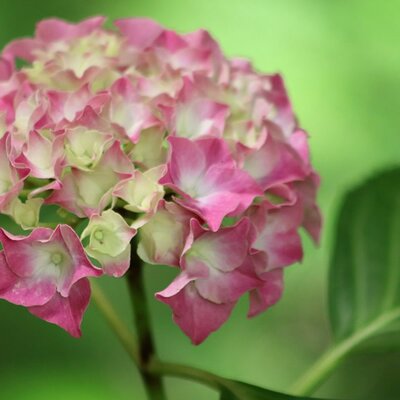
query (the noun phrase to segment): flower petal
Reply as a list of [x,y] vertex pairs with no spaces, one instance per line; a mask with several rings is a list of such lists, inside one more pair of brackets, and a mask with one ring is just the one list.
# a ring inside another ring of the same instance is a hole
[[90,285],[88,279],[81,279],[73,285],[67,298],[64,297],[57,293],[49,302],[41,306],[30,307],[29,311],[34,315],[41,319],[51,323],[57,325],[65,330],[72,336],[77,338],[81,336],[81,325],[84,313],[89,303],[90,297]]
[[210,334],[218,329],[229,317],[234,307],[235,303],[216,304],[201,297],[194,284],[189,282],[178,291],[176,289],[172,290],[167,288],[166,290],[156,294],[157,299],[167,304],[172,308],[174,321],[191,340],[193,344],[199,344],[205,340]]
[[266,310],[277,302],[281,297],[283,289],[283,270],[275,270],[264,274],[263,279],[263,283],[259,287],[255,289],[250,292],[250,306],[248,314],[248,317],[253,317],[257,315]]

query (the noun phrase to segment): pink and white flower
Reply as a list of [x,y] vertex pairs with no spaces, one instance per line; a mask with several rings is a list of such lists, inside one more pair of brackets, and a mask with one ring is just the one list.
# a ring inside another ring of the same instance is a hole
[[6,212],[11,202],[17,198],[23,187],[24,181],[28,176],[30,172],[28,168],[15,165],[15,163],[12,159],[11,150],[11,137],[7,134],[0,139],[0,212]]
[[176,198],[175,201],[198,215],[205,220],[213,231],[218,230],[224,217],[238,215],[246,209],[258,195],[262,195],[262,191],[255,181],[244,171],[238,168],[232,158],[228,148],[224,141],[220,139],[204,139],[193,142],[185,138],[169,137],[171,148],[171,157],[168,167],[168,174],[160,182],[166,185],[180,194],[182,198]]
[[99,215],[92,215],[88,225],[82,233],[82,239],[89,238],[89,242],[86,251],[89,255],[99,261],[103,269],[104,273],[117,277],[123,276],[129,268],[131,255],[131,250],[130,241],[136,234],[136,230],[129,227],[121,215],[111,210],[107,210]]
[[58,325],[67,331],[73,336],[80,337],[80,325],[90,297],[90,288],[87,277],[101,275],[101,271],[95,268],[87,258],[79,239],[75,232],[68,225],[59,225],[54,231],[46,228],[37,228],[28,236],[14,236],[0,228],[0,241],[4,249],[0,254],[0,297],[14,304],[26,307],[34,314],[47,321]]
[[[191,227],[180,262],[182,272],[164,291],[157,293],[157,298],[166,303],[173,309],[175,321],[188,336],[197,344],[201,342],[213,331],[217,329],[228,317],[236,302],[243,294],[260,285],[260,280],[256,275],[250,250],[252,239],[251,225],[248,219],[242,219],[239,223],[232,227],[220,229],[217,233],[205,229],[195,220],[191,220]],[[213,310],[212,318],[206,318],[207,310]]]
[[303,210],[299,202],[290,206],[273,206],[268,200],[253,206],[249,210],[250,219],[256,231],[256,239],[252,245],[254,249],[267,253],[267,260],[268,270],[285,267],[302,260],[303,254],[300,236],[298,232],[298,228],[301,224],[303,219]]
[[168,202],[161,200],[155,213],[141,228],[139,232],[138,254],[143,261],[152,264],[158,264],[174,266],[179,266],[181,256],[184,250],[187,237],[190,231],[190,221],[197,218],[195,214],[173,202]]
[[[0,253],[0,298],[25,306],[35,315],[61,326],[75,336],[80,334],[80,323],[91,294],[87,277],[103,273],[118,277],[123,276],[130,266],[130,252],[135,250],[145,263],[175,266],[180,275],[156,297],[172,308],[175,320],[194,343],[199,343],[224,323],[241,296],[249,294],[250,302],[249,316],[257,315],[278,301],[283,292],[283,268],[300,261],[303,255],[299,231],[303,226],[317,243],[321,228],[321,215],[316,202],[319,179],[311,164],[307,133],[301,129],[295,115],[282,77],[277,74],[261,74],[246,60],[227,58],[206,30],[181,35],[147,18],[122,19],[115,22],[116,29],[105,29],[103,17],[93,17],[76,24],[54,19],[39,22],[34,37],[16,40],[4,48],[0,55],[0,213],[9,215],[22,230],[33,230],[29,236],[14,236],[1,229],[0,238],[4,248]],[[62,224],[54,230],[48,229],[47,210],[58,206],[57,218],[84,227],[82,237],[88,255],[96,259],[102,268],[95,269],[86,257],[81,243],[72,229]],[[135,234],[138,242],[136,250],[130,246]],[[25,61],[23,68],[17,68],[17,59]]]
[[46,199],[46,203],[59,205],[81,217],[89,216],[99,213],[107,207],[112,201],[112,193],[115,187],[120,180],[128,178],[133,174],[134,168],[128,157],[124,154],[118,141],[115,141],[111,147],[105,152],[101,159],[93,169],[86,171],[73,167],[60,178],[61,184],[61,188],[53,192],[51,196]]

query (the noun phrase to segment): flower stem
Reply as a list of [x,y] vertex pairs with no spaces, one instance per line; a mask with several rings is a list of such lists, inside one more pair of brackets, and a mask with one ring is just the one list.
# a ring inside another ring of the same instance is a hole
[[[161,379],[162,376],[173,376],[196,381],[218,391],[225,387],[235,392],[236,388],[234,383],[224,378],[206,371],[197,368],[184,365],[160,361],[150,351],[147,364],[143,365],[140,358],[136,339],[123,321],[119,317],[116,311],[101,289],[94,280],[91,280],[92,298],[101,313],[117,337],[138,367],[145,376],[146,390],[149,391],[147,385],[151,384],[152,392],[148,394],[151,399],[166,399],[165,395],[163,391],[158,393],[153,389],[155,386],[162,390]],[[155,397],[156,393],[160,397]],[[154,381],[159,382],[155,385]]]
[[399,318],[400,318],[400,307],[383,314],[347,338],[335,344],[322,355],[294,384],[289,390],[290,393],[303,396],[312,394],[322,383],[342,360],[357,346],[362,342],[376,333],[383,328]]
[[137,249],[133,239],[131,254],[131,265],[127,275],[128,282],[133,309],[139,344],[139,349],[140,371],[148,396],[150,400],[166,400],[166,396],[165,389],[163,384],[162,377],[150,373],[147,368],[149,364],[156,354],[154,340],[151,329],[151,325],[144,284],[143,269],[143,263],[137,254]]
[[162,376],[164,375],[178,377],[186,379],[193,380],[202,383],[207,386],[216,390],[220,390],[224,385],[224,378],[220,377],[216,375],[203,370],[188,366],[184,365],[160,361],[154,358],[148,365],[148,370],[150,374]]
[[140,365],[139,351],[138,350],[137,342],[133,334],[118,316],[116,311],[101,289],[95,281],[91,279],[91,284],[92,298],[101,313],[117,337],[136,365]]
[[173,363],[165,362],[155,359],[153,359],[148,366],[149,373],[162,376],[171,376],[198,382],[216,391],[220,392],[226,389],[235,396],[235,399],[242,400],[249,400],[248,393],[244,387],[238,382],[234,381],[195,367]]

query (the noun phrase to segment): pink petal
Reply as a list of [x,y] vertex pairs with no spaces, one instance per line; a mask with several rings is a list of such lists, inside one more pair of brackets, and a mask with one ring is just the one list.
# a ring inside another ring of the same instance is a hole
[[269,80],[271,87],[267,94],[268,101],[274,104],[276,111],[276,115],[272,119],[283,131],[285,136],[289,137],[297,125],[295,116],[294,116],[291,104],[289,99],[287,93],[283,79],[280,74],[275,74],[271,76]]
[[316,202],[316,196],[320,181],[319,176],[313,171],[303,182],[297,182],[293,185],[298,192],[299,196],[304,208],[304,216],[302,224],[313,240],[318,244],[320,240],[322,224],[322,214]]
[[182,36],[175,32],[170,30],[163,30],[162,32],[157,38],[154,43],[154,45],[158,47],[162,47],[173,53],[183,48],[187,45],[186,41],[182,38]]
[[206,98],[193,84],[190,79],[184,79],[184,85],[178,96],[178,103],[175,108],[175,112],[173,118],[173,122],[171,130],[178,136],[196,139],[200,137],[209,136],[222,137],[224,131],[226,119],[229,113],[229,107]]
[[297,231],[301,224],[303,217],[303,210],[299,202],[292,206],[284,206],[274,209],[270,209],[269,202],[265,202],[255,206],[249,211],[252,213],[251,218],[257,230],[257,238],[253,246],[255,249],[265,251],[268,256],[268,265],[270,269],[285,267],[301,260],[303,255],[301,240]]
[[102,255],[102,270],[104,274],[118,278],[124,276],[130,267],[131,253],[131,246],[129,245],[124,252],[119,255],[114,257],[110,257],[106,255]]
[[9,268],[3,252],[2,250],[0,253],[0,298],[3,298],[5,292],[10,288],[14,286],[18,279],[18,276],[14,273]]
[[201,151],[198,147],[198,145],[189,140],[175,137],[169,137],[168,140],[171,144],[172,154],[168,172],[170,176],[164,176],[160,181],[161,184],[168,183],[180,183],[187,177],[194,181],[199,177],[206,167],[206,161]]
[[147,47],[152,45],[157,38],[162,33],[164,29],[159,25],[151,19],[143,18],[129,18],[118,20],[114,23],[120,31],[122,35],[126,37],[131,45],[136,48],[141,50]]
[[173,290],[166,290],[156,294],[157,299],[167,304],[172,308],[174,321],[191,340],[193,344],[199,344],[205,340],[212,332],[217,330],[229,317],[234,307],[235,303],[220,304],[216,304],[201,297],[193,283],[189,283],[179,291]]
[[25,38],[23,39],[18,39],[8,44],[4,49],[2,54],[4,58],[8,60],[13,64],[16,58],[19,58],[30,62],[34,61],[35,57],[35,50],[40,49],[40,44],[38,40],[34,39]]
[[68,296],[71,289],[75,283],[85,277],[94,277],[103,275],[100,269],[94,267],[86,255],[81,242],[74,230],[69,225],[59,225],[56,229],[53,235],[55,239],[57,234],[65,245],[73,259],[74,267],[72,274],[65,280],[63,288],[59,288],[59,292],[64,296]]
[[209,273],[209,276],[205,278],[198,278],[195,282],[195,286],[202,298],[206,299],[217,304],[225,304],[235,302],[245,293],[253,289],[259,285],[259,280],[254,273],[252,274],[244,268],[238,268],[231,272],[226,273],[216,270],[212,270],[208,269]]
[[[12,286],[2,294],[3,298],[13,303],[28,306],[44,305],[58,292],[65,297],[69,295],[72,286],[83,277],[102,275],[101,271],[93,266],[86,256],[81,243],[75,232],[68,225],[59,225],[55,231],[45,228],[37,228],[28,236],[14,236],[0,228],[0,240],[3,246],[5,258],[8,267],[18,278]],[[71,265],[66,266],[66,270],[60,272],[56,266],[50,265],[47,259],[40,258],[39,250],[56,245],[55,251],[63,251],[71,260]]]
[[13,68],[10,62],[9,62],[5,59],[1,57],[0,58],[0,81],[5,81],[9,79],[10,79],[11,76],[13,71]]
[[[250,224],[248,219],[244,218],[234,226],[227,228],[223,228],[216,232],[210,232],[203,228],[197,220],[191,220],[191,231],[197,230],[197,236],[196,234],[190,248],[184,252],[194,251],[195,255],[189,257],[192,259],[197,260],[202,260],[214,268],[222,272],[230,272],[242,265],[248,253],[250,245],[248,238]],[[187,260],[184,267],[190,269],[189,265],[192,261]]]
[[[33,253],[29,244],[24,243],[26,238],[11,235],[0,228],[0,240],[4,249],[1,253],[1,279],[4,283],[0,285],[0,298],[4,299],[14,304],[25,306],[42,305],[49,301],[55,294],[57,289],[56,282],[50,278],[39,279],[41,278],[34,275],[34,266],[32,262]],[[44,228],[39,228],[34,231],[27,240],[29,241],[40,240],[43,238],[48,238],[51,230]]]
[[160,182],[167,185],[183,195],[183,199],[176,199],[177,202],[205,219],[213,231],[217,231],[223,218],[228,215],[237,215],[250,205],[255,197],[263,193],[254,180],[245,172],[237,168],[232,159],[224,141],[220,139],[204,139],[193,142],[185,138],[169,137],[172,149],[171,161],[168,166],[169,172]]
[[89,303],[90,297],[90,285],[88,279],[82,279],[73,285],[67,298],[64,297],[57,293],[49,302],[41,306],[30,307],[29,310],[32,314],[46,321],[59,326],[65,330],[71,335],[77,338],[81,336],[81,325],[84,313]]
[[188,235],[190,234],[190,221],[196,216],[173,202],[165,202],[163,199],[159,204],[157,211],[148,222],[140,230],[138,253],[139,257],[148,263],[175,266],[179,266],[181,256],[184,250]]
[[29,236],[19,236],[13,235],[3,229],[0,228],[0,240],[3,246],[5,256],[8,264],[11,270],[20,277],[30,277],[34,271],[34,267],[32,261],[32,253],[33,255],[32,243],[39,242],[45,242],[49,240],[53,232],[50,228],[38,228],[32,231]]
[[233,227],[221,229],[217,232],[206,232],[196,220],[191,221],[193,239],[189,236],[185,251],[182,257],[181,264],[184,271],[191,276],[195,277],[194,283],[199,293],[203,298],[219,304],[237,301],[241,295],[259,285],[259,281],[249,255],[250,242],[254,236],[249,232],[250,225],[248,219],[243,219]]
[[263,277],[264,281],[261,286],[255,289],[250,292],[250,306],[248,314],[248,317],[253,317],[257,315],[266,310],[277,302],[281,297],[283,289],[283,270],[275,270],[265,274]]
[[258,182],[261,187],[265,190],[275,185],[304,179],[309,172],[308,164],[304,164],[299,154],[287,143],[281,138],[271,136],[272,131],[270,131],[265,143],[261,149],[252,151],[247,155],[245,155],[244,164],[243,168]]
[[289,141],[291,145],[298,153],[301,157],[303,161],[306,165],[310,165],[310,158],[308,142],[308,136],[306,132],[301,130],[297,130],[289,137]]
[[96,17],[92,17],[77,24],[72,24],[62,20],[54,18],[41,21],[37,24],[36,33],[36,37],[43,42],[52,42],[62,40],[66,40],[83,36],[88,35],[102,26],[105,20],[105,17],[98,16]]
[[19,278],[14,281],[14,284],[7,289],[0,291],[0,298],[4,299],[11,303],[27,307],[46,304],[57,293],[56,289],[56,285],[53,281],[44,279],[39,281],[35,278],[25,278],[23,279]]
[[110,90],[111,97],[106,118],[122,129],[127,137],[135,143],[137,142],[141,131],[148,128],[159,125],[159,121],[153,114],[151,106],[138,97],[137,91],[129,79],[125,77],[123,77],[115,81]]

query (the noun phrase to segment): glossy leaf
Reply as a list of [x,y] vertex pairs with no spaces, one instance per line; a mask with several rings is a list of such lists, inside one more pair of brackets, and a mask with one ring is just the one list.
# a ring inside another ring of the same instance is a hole
[[236,381],[230,381],[229,389],[226,389],[221,392],[220,400],[312,400],[308,397],[298,397],[276,392],[255,386],[240,382]]
[[374,336],[362,343],[356,350],[357,354],[387,354],[393,352],[398,352],[400,348],[400,337],[399,330],[392,330],[392,325],[388,331],[383,331],[381,335]]
[[340,212],[336,232],[336,242],[330,268],[329,285],[329,303],[332,328],[336,339],[341,342],[352,337],[355,345],[382,332],[388,327],[392,330],[395,322],[400,320],[400,169],[395,169],[370,179],[346,196]]

